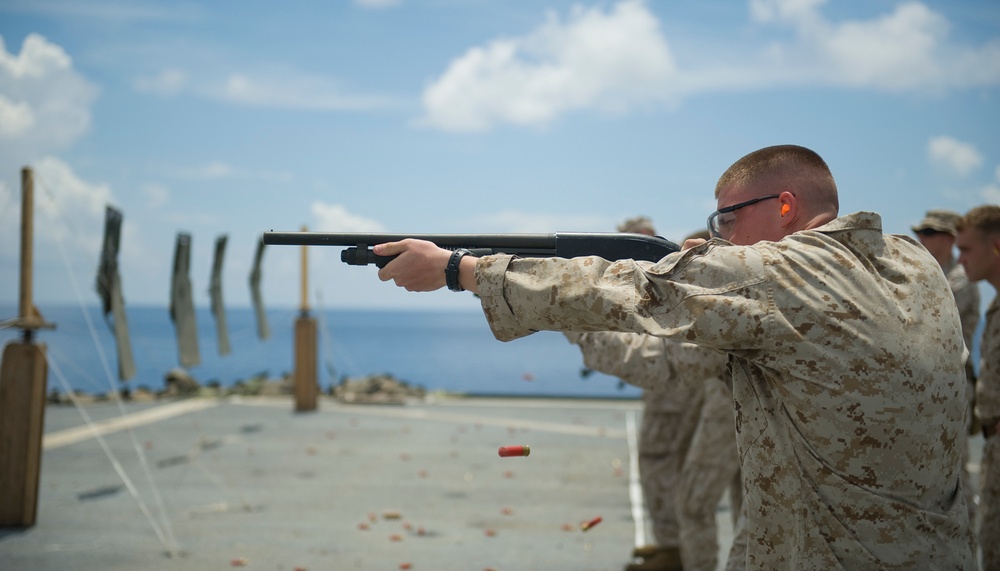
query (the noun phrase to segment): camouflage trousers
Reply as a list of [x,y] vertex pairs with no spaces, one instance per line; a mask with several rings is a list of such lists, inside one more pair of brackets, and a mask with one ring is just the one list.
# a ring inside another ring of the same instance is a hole
[[680,526],[677,509],[682,469],[697,427],[703,395],[702,391],[694,390],[680,395],[674,393],[671,399],[652,391],[644,391],[643,398],[645,405],[642,417],[638,446],[640,483],[651,521],[656,546],[663,548],[680,548]]
[[644,395],[646,406],[643,416],[639,448],[640,478],[657,545],[661,547],[680,548],[684,569],[715,571],[718,557],[718,531],[715,518],[717,506],[726,489],[730,487],[735,521],[742,495],[736,446],[732,392],[722,379],[712,378],[699,384],[698,390],[691,390],[680,403],[676,397],[666,404]]
[[966,440],[962,449],[962,467],[960,473],[961,483],[965,498],[968,510],[969,520],[973,525],[976,521],[976,497],[978,492],[968,469],[968,465],[970,460],[970,449],[969,434],[974,430],[973,426],[978,424],[975,420],[974,404],[975,384],[970,381],[968,386],[969,402],[967,411],[968,421],[968,430],[961,436]]
[[987,570],[1000,569],[1000,435],[994,435],[987,438],[984,445],[980,476],[980,525],[978,537],[978,543],[982,550],[982,569]]
[[680,524],[681,557],[685,571],[715,571],[718,560],[718,531],[716,521],[717,507],[728,486],[732,491],[730,497],[734,524],[739,513],[742,496],[742,487],[739,481],[739,466],[736,439],[732,391],[722,379],[713,378],[705,381],[705,393],[697,426],[682,469],[677,507]]
[[748,544],[746,505],[743,503],[737,513],[737,520],[735,524],[734,535],[734,540],[729,552],[728,558],[723,571],[746,571],[746,559]]

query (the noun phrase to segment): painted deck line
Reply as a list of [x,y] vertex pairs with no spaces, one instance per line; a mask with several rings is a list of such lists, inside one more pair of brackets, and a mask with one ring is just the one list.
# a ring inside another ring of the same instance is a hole
[[[473,414],[463,414],[394,405],[330,405],[320,406],[319,412],[334,412],[395,418],[466,424],[524,428],[546,432],[569,435],[619,439],[626,439],[625,430],[602,427],[529,420],[521,418],[495,417]],[[229,401],[234,404],[253,406],[286,407],[291,411],[292,403],[287,399],[244,399],[234,398]],[[516,408],[516,403],[512,403],[510,408]]]
[[143,411],[93,423],[93,427],[86,424],[72,428],[45,434],[42,442],[43,450],[49,450],[73,444],[94,438],[98,435],[104,435],[135,427],[153,423],[190,413],[215,407],[222,402],[215,399],[190,399],[154,407]]

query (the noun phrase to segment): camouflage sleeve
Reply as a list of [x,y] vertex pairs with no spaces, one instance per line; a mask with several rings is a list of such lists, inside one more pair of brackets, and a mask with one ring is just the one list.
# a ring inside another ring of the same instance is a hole
[[[496,255],[478,258],[476,270],[476,278],[483,310],[497,340],[507,341],[526,336],[539,330],[602,331],[631,331],[631,315],[624,308],[632,305],[634,296],[631,276],[624,271],[611,271],[606,274],[612,263],[597,257],[571,259],[548,258],[519,259],[506,255]],[[581,304],[589,306],[570,320],[562,320],[549,309],[567,309]],[[606,298],[597,297],[594,286],[603,279],[609,283],[603,288]],[[507,292],[517,288],[516,299],[510,299]],[[559,304],[553,302],[558,290]]]
[[665,348],[666,340],[636,333],[614,332],[585,332],[581,333],[566,334],[570,341],[580,347],[586,367],[617,377],[635,386],[648,389],[655,389],[667,380],[676,378],[676,373],[669,362]]
[[688,343],[674,343],[675,347],[672,360],[679,375],[688,378],[702,380],[712,378],[729,378],[728,365],[728,355],[720,351]]
[[949,283],[955,298],[961,321],[963,336],[967,347],[971,350],[973,337],[980,318],[980,298],[978,284],[970,282],[959,265],[955,267],[960,271],[952,271],[948,276]]
[[620,332],[588,332],[584,333],[567,333],[567,338],[581,348],[586,366],[595,370],[618,377],[630,384],[647,389],[660,390],[666,381],[676,383],[697,381],[716,376],[723,376],[726,370],[726,356],[722,353],[688,344],[643,334]]
[[611,262],[595,257],[567,259],[518,259],[505,255],[489,256],[478,259],[476,274],[484,313],[496,338],[505,341],[525,336],[538,330],[575,331],[632,331],[687,341],[725,351],[748,349],[767,349],[778,341],[766,332],[772,305],[762,256],[756,249],[720,246],[709,243],[668,256],[656,264],[626,260]]
[[980,364],[979,379],[976,385],[976,401],[975,410],[976,416],[984,425],[993,424],[1000,419],[1000,295],[993,301],[987,313],[985,328],[980,349]]

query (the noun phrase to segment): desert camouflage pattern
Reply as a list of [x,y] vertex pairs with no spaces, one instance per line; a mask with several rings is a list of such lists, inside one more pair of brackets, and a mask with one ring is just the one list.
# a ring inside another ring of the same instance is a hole
[[644,411],[641,422],[638,446],[640,482],[650,517],[655,544],[662,548],[680,548],[680,524],[676,508],[680,485],[681,471],[697,426],[704,392],[700,384],[678,376],[670,358],[669,347],[679,345],[672,341],[652,336],[619,332],[599,332],[583,333],[565,332],[567,339],[580,347],[586,367],[617,377],[633,385],[654,387],[643,392]]
[[963,267],[956,262],[952,262],[949,267],[942,267],[944,271],[958,308],[961,321],[963,337],[967,347],[971,348],[974,336],[980,317],[980,294],[977,284],[969,281]]
[[[942,267],[954,296],[959,313],[966,348],[970,351],[973,346],[973,339],[980,317],[980,297],[978,285],[970,281],[961,265],[953,261],[948,265]],[[977,488],[967,467],[970,460],[970,452],[967,437],[966,443],[962,448],[962,465],[961,478],[970,522],[976,522],[976,502]],[[967,415],[968,435],[978,430],[974,414],[975,374],[971,358],[966,364],[966,375],[969,382]]]
[[716,239],[653,264],[628,260],[613,262],[594,257],[572,259],[515,259],[506,255],[480,258],[476,274],[484,312],[497,339],[513,340],[538,330],[633,331],[668,337],[728,352],[733,383],[738,447],[742,467],[747,517],[747,569],[975,569],[976,557],[959,476],[966,417],[965,349],[955,300],[936,261],[914,239],[882,234],[879,215],[863,212],[841,217],[817,229],[799,232],[778,241],[740,247]]
[[[683,552],[684,548],[681,542],[683,524],[677,510],[679,499],[685,491],[681,489],[682,473],[685,459],[691,451],[692,440],[697,427],[703,398],[703,391],[693,391],[684,399],[691,407],[679,410],[674,400],[654,391],[645,391],[643,397],[645,407],[641,421],[638,448],[638,456],[640,483],[651,522],[652,531],[656,546],[663,548],[675,548]],[[659,406],[668,403],[665,407]]]
[[[646,388],[639,446],[640,478],[658,546],[680,547],[684,570],[692,571],[713,571],[717,568],[718,548],[715,512],[723,493],[736,480],[739,470],[736,448],[731,387],[723,378],[728,378],[727,357],[722,352],[655,336],[618,332],[565,333],[566,337],[581,348],[586,366],[618,377],[631,384]],[[736,499],[742,498],[742,490],[736,490]]]
[[747,529],[746,504],[741,504],[742,508],[737,515],[737,520],[735,524],[734,535],[728,558],[724,567],[724,571],[744,571],[746,568],[748,540]]
[[716,509],[726,489],[730,488],[730,505],[734,526],[739,513],[742,496],[733,409],[733,395],[730,385],[719,375],[706,379],[704,389],[705,394],[697,428],[681,474],[680,501],[678,507],[681,523],[682,567],[687,571],[715,571],[718,566],[718,532],[716,520]]
[[[1000,436],[993,434],[986,438],[981,466],[980,483],[980,503],[981,519],[979,534],[979,541],[983,554],[983,569],[1000,569]],[[995,426],[1000,419],[1000,296],[994,298],[987,310],[984,330],[980,350],[979,378],[976,387],[976,413],[983,427]]]

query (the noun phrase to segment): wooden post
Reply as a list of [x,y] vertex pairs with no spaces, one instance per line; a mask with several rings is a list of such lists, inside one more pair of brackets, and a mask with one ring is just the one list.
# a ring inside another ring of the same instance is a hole
[[33,171],[25,166],[22,170],[22,198],[20,259],[21,263],[20,272],[19,314],[22,319],[34,315],[33,292]]
[[47,372],[45,345],[28,342],[10,342],[4,348],[0,373],[0,526],[28,528],[34,526],[36,519],[41,463],[41,446],[43,429]]
[[[308,265],[307,246],[301,246],[301,284],[300,315],[295,324],[295,344],[294,351],[295,355],[294,378],[295,412],[304,412],[316,410],[319,390],[317,376],[317,327],[316,320],[309,316],[308,291]],[[302,230],[307,231],[304,226]]]
[[33,172],[27,166],[22,171],[22,205],[19,316],[2,324],[6,327],[22,328],[22,341],[11,341],[5,346],[0,364],[0,527],[32,527],[36,520],[41,464],[41,447],[44,419],[47,376],[46,345],[34,342],[34,331],[41,328],[54,328],[54,324],[45,322],[33,303],[32,281],[33,265]]

